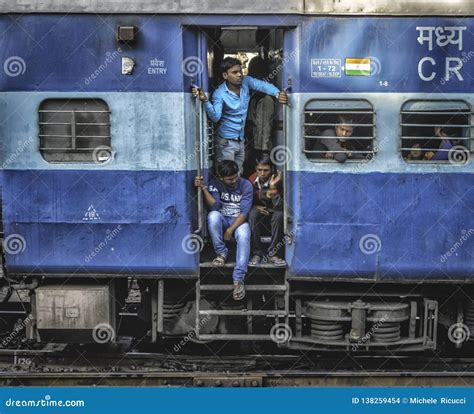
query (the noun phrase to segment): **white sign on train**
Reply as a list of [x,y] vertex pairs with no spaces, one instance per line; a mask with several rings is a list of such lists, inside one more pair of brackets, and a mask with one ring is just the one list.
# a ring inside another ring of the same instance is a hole
[[341,65],[341,59],[311,59],[311,77],[316,78],[340,78],[342,70]]
[[[457,46],[458,51],[463,51],[463,34],[467,27],[465,26],[419,26],[415,28],[418,32],[417,42],[423,47],[427,47],[428,51],[432,51],[436,48],[443,48],[449,45]],[[446,81],[455,77],[460,81],[464,80],[461,70],[463,66],[463,60],[461,56],[452,56],[449,54],[444,58],[444,62],[440,62],[430,56],[426,56],[420,59],[418,63],[418,74],[420,79],[424,81],[431,81],[440,75]]]
[[159,60],[155,58],[155,59],[150,60],[150,62],[149,66],[147,70],[148,75],[166,75],[167,73],[167,68],[165,65],[165,61],[163,60]]

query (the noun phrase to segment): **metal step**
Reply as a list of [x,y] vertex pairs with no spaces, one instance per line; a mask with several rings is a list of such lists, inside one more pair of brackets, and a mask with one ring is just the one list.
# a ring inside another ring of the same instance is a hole
[[[286,291],[287,287],[284,285],[245,285],[245,290],[249,292],[254,291],[260,292],[261,291]],[[233,291],[233,284],[217,285],[212,285],[200,284],[200,291]]]
[[254,341],[256,340],[269,341],[273,339],[270,335],[254,334],[201,334],[198,339],[203,341],[222,340],[238,340],[242,341],[247,340]]
[[[228,262],[223,266],[216,266],[212,264],[212,260],[207,262],[201,262],[200,265],[201,268],[211,268],[216,269],[229,268],[233,268],[237,265],[236,264],[235,262]],[[285,270],[287,266],[276,266],[271,263],[260,263],[256,266],[250,266],[248,267],[255,268],[261,268],[276,269],[280,269]]]

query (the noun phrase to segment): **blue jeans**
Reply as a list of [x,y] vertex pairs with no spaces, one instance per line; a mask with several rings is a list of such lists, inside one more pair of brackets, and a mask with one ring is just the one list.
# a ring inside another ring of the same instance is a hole
[[243,165],[245,157],[245,145],[244,140],[239,141],[225,138],[217,137],[216,142],[216,162],[220,162],[224,160],[230,160],[234,161],[238,164],[240,175],[243,170]]
[[[250,227],[247,222],[240,225],[233,233],[237,243],[236,265],[233,272],[233,281],[243,281],[247,271],[250,252]],[[208,215],[208,228],[216,254],[227,258],[228,253],[228,249],[223,238],[224,231],[235,221],[235,217],[230,217],[222,215],[219,211],[211,211]]]

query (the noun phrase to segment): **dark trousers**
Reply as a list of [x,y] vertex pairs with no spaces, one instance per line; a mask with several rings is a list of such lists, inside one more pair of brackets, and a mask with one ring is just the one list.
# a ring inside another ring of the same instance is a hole
[[[251,235],[252,255],[258,255],[262,257],[267,254],[270,256],[277,256],[281,257],[282,248],[284,247],[285,241],[283,237],[283,211],[272,211],[269,217],[259,212],[255,206],[254,206],[249,214],[248,220],[251,231]],[[260,238],[263,230],[270,232],[265,222],[266,220],[268,223],[268,218],[270,222],[271,232],[271,242],[267,252],[264,253],[261,243]]]

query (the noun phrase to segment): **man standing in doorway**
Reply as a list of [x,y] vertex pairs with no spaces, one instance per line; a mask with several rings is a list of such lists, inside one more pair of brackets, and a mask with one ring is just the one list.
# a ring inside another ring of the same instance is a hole
[[212,102],[210,102],[206,94],[201,89],[193,88],[193,96],[198,97],[204,104],[207,115],[214,122],[218,123],[216,149],[216,161],[231,160],[237,163],[241,174],[245,155],[244,134],[250,96],[250,90],[255,90],[277,98],[281,104],[288,104],[288,97],[284,91],[280,91],[273,85],[265,81],[256,79],[249,76],[243,76],[241,63],[237,58],[227,57],[222,61],[221,70],[224,81],[213,93]]

